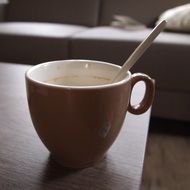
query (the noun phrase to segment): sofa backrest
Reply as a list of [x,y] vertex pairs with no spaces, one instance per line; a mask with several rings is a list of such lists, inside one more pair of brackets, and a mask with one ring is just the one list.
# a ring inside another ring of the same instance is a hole
[[99,1],[101,0],[9,0],[9,4],[7,7],[5,18],[8,21],[28,21],[51,22],[73,24],[89,26],[93,26],[97,25],[99,10]]
[[101,3],[100,17],[99,24],[102,25],[109,25],[111,21],[114,14],[118,14],[130,16],[135,19],[147,25],[148,26],[152,26],[158,17],[163,11],[173,7],[188,3],[189,3],[189,0],[102,0]]
[[5,8],[8,3],[8,0],[0,0],[0,22],[4,20],[4,12]]

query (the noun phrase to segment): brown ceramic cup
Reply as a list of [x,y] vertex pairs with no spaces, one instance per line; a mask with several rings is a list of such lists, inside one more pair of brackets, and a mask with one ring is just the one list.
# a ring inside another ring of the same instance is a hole
[[[137,73],[132,75],[130,72],[125,73],[120,81],[113,83],[109,83],[120,67],[109,63],[89,60],[65,60],[63,61],[54,61],[41,64],[34,66],[26,72],[26,83],[28,103],[33,124],[41,140],[51,153],[54,158],[65,167],[77,168],[81,168],[93,165],[97,161],[101,160],[118,135],[123,123],[127,111],[137,115],[143,113],[151,106],[154,95],[154,82],[151,78],[144,74]],[[132,106],[130,102],[131,92],[135,84],[140,81],[144,81],[146,89],[144,98],[138,105]]]

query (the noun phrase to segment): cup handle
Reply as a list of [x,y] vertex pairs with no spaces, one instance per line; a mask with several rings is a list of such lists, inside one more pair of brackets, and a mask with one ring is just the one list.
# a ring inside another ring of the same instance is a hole
[[142,100],[139,104],[135,105],[131,105],[131,102],[129,102],[129,105],[128,110],[130,113],[138,115],[143,113],[147,111],[152,104],[153,102],[155,91],[155,81],[152,79],[147,75],[140,73],[136,73],[132,75],[131,80],[131,88],[133,89],[134,86],[137,82],[142,81],[145,83],[145,92],[144,96]]

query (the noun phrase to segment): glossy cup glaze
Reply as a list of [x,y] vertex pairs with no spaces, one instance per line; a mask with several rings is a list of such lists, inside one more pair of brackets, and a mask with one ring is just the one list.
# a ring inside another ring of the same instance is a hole
[[[51,153],[54,158],[65,167],[77,168],[81,168],[89,166],[103,158],[103,157],[118,135],[123,123],[127,110],[134,114],[139,114],[143,113],[151,106],[154,95],[154,81],[146,75],[140,73],[132,74],[129,72],[125,73],[120,81],[110,84],[109,82],[120,68],[120,67],[109,63],[89,60],[65,60],[63,61],[54,61],[41,64],[33,67],[26,72],[26,86],[28,103],[33,124],[41,140]],[[89,84],[87,79],[84,85],[76,86],[53,84],[48,82],[63,76],[70,77],[70,76],[77,77],[84,76],[88,78],[92,76],[105,79],[101,84],[93,79]],[[144,81],[146,88],[144,99],[138,105],[132,106],[130,103],[131,92],[133,87],[139,81]],[[104,83],[107,79],[108,83]]]

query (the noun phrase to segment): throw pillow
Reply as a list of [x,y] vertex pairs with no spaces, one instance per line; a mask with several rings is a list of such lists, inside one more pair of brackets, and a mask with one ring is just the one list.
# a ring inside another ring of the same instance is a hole
[[167,23],[165,28],[170,30],[175,31],[190,32],[190,3],[188,4],[182,5],[165,11],[165,12],[161,14],[156,24],[157,24],[162,20],[167,20]]
[[136,20],[135,19],[125,15],[113,15],[113,20],[110,24],[111,26],[122,29],[127,30],[138,30],[146,28],[146,26],[142,23]]

